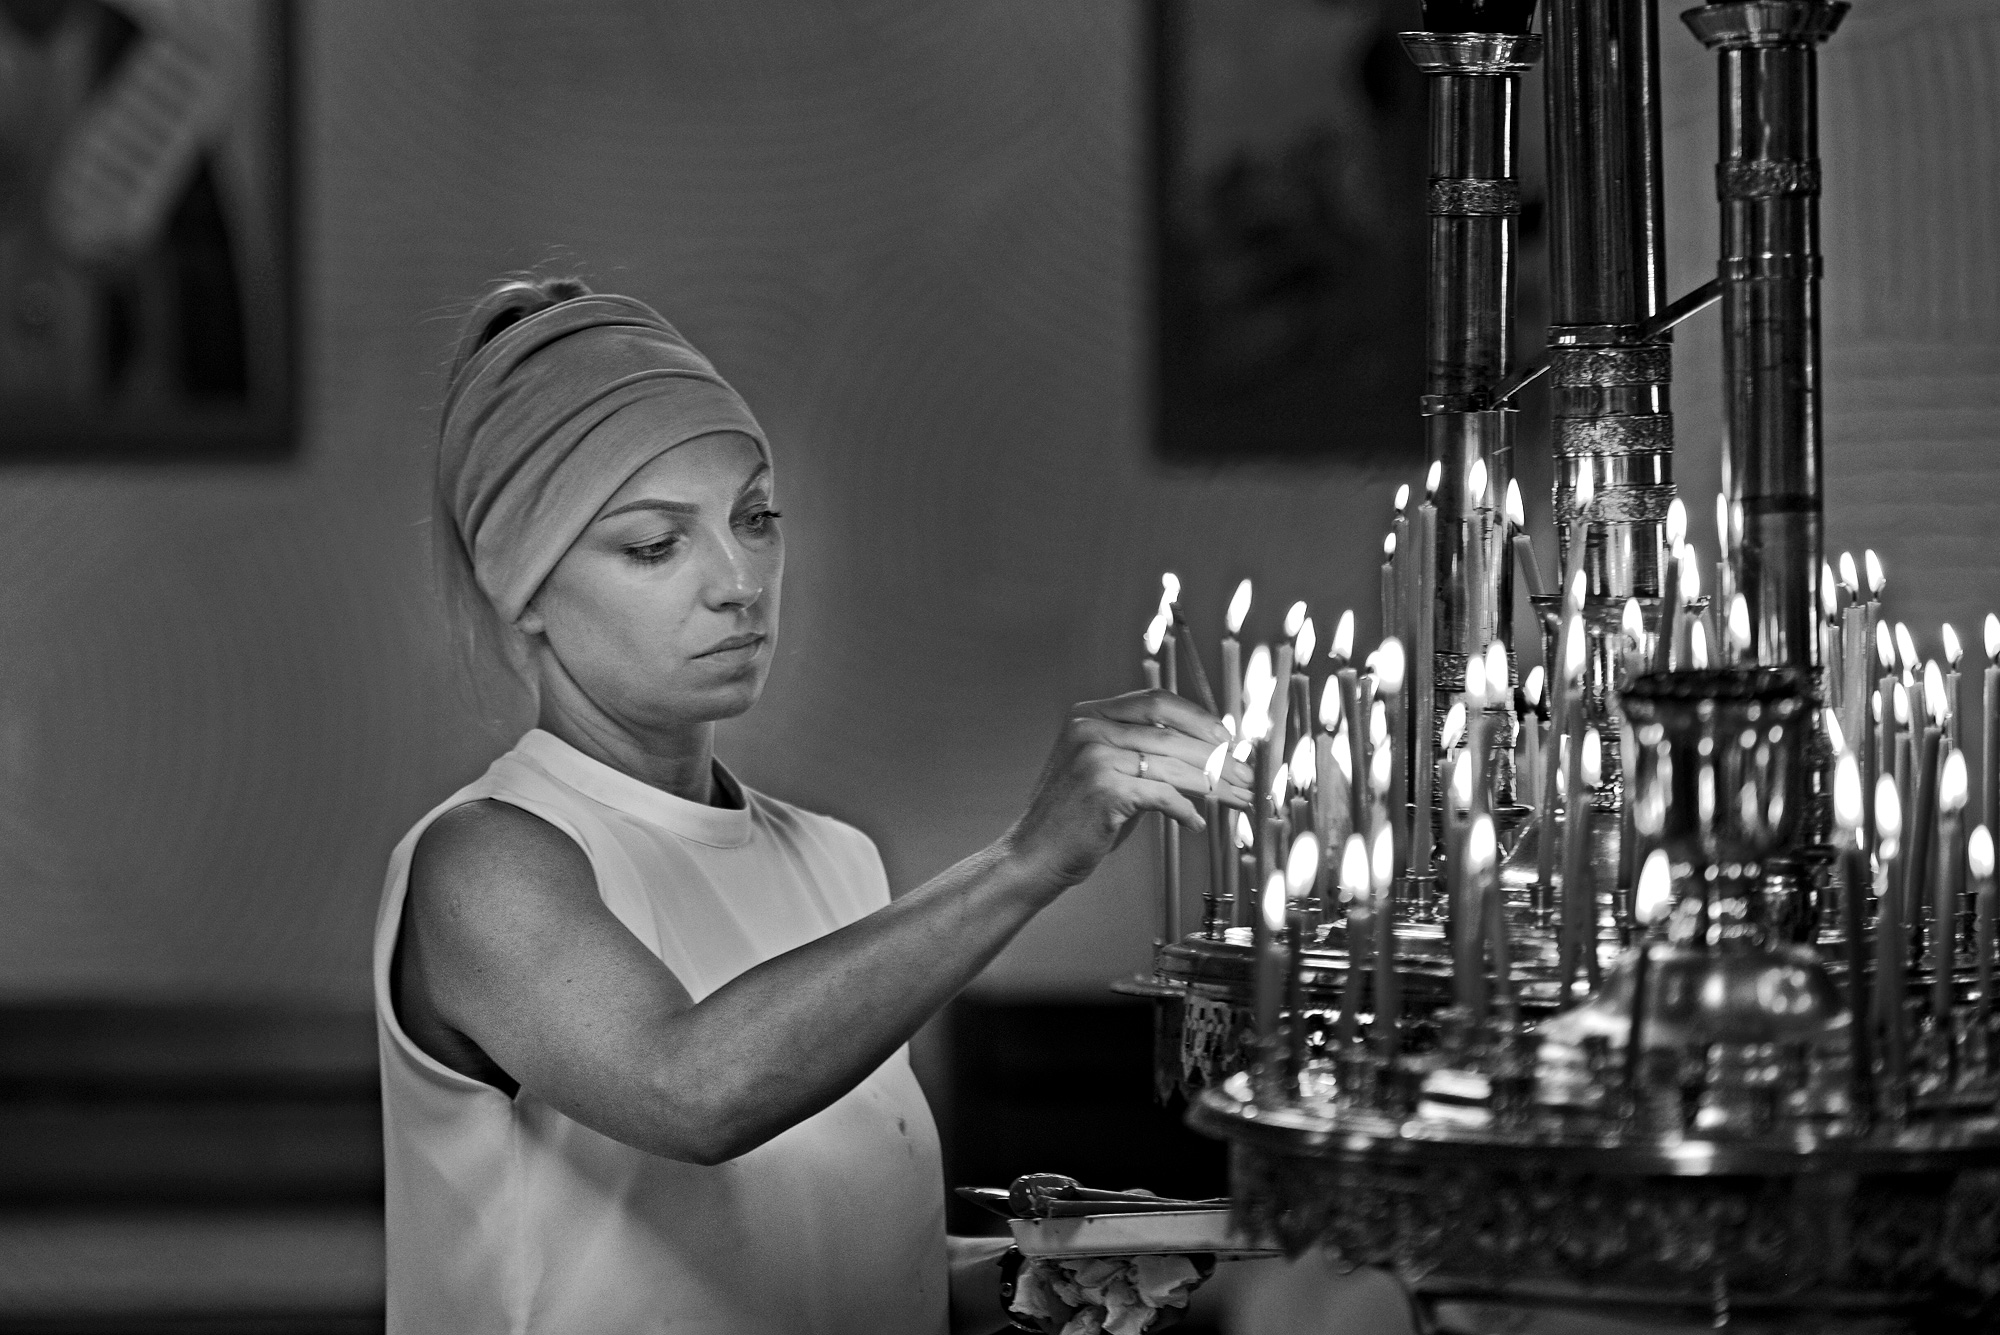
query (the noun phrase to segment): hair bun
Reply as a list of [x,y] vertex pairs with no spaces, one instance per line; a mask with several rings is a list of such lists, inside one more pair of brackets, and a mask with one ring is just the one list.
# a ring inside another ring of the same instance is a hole
[[575,276],[504,280],[497,283],[475,301],[463,320],[448,380],[454,381],[465,366],[479,350],[513,324],[562,302],[591,294],[593,290]]

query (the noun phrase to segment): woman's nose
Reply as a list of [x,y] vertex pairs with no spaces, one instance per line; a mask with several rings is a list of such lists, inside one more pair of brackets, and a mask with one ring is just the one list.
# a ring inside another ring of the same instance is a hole
[[761,598],[764,588],[746,554],[733,543],[726,543],[722,547],[711,569],[708,594],[711,605],[718,609],[751,607]]

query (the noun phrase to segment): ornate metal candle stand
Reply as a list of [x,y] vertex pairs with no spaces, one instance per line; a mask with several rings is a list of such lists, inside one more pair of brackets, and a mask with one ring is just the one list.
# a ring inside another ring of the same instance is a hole
[[1789,943],[1772,924],[1767,864],[1796,844],[1815,715],[1797,672],[1756,668],[1642,677],[1623,699],[1635,743],[1632,779],[1638,832],[1671,874],[1670,909],[1590,999],[1526,1031],[1515,1016],[1445,1014],[1438,1046],[1371,1067],[1364,1052],[1327,1051],[1298,1066],[1276,1053],[1196,1098],[1190,1124],[1232,1142],[1232,1190],[1243,1226],[1298,1252],[1317,1246],[1352,1264],[1387,1267],[1404,1280],[1431,1329],[1480,1332],[1550,1309],[1655,1322],[1690,1318],[1754,1330],[1907,1332],[1989,1328],[2000,1321],[2000,1127],[1993,1070],[1943,1049],[1916,1053],[1904,1078],[1874,1061],[1857,1073],[1848,1011],[1814,947]]

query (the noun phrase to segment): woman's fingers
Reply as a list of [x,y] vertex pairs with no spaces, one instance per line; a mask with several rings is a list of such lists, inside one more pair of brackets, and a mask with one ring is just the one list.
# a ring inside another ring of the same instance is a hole
[[[1206,820],[1189,799],[1171,784],[1149,777],[1142,780],[1136,777],[1129,781],[1128,790],[1137,815],[1147,811],[1157,811],[1165,814],[1190,830],[1199,833],[1207,828]],[[1124,827],[1129,831],[1132,822],[1129,817]]]
[[1149,690],[1130,693],[1107,700],[1090,702],[1078,707],[1079,713],[1120,723],[1146,725],[1176,732],[1205,743],[1210,747],[1229,739],[1229,733],[1218,719],[1176,694],[1162,690]]
[[1179,733],[1145,725],[1112,722],[1099,718],[1078,719],[1075,725],[1080,735],[1095,742],[1147,757],[1151,767],[1159,769],[1158,775],[1189,793],[1204,794],[1213,791],[1226,798],[1234,788],[1247,801],[1256,775],[1249,765],[1230,756],[1224,759],[1218,782],[1212,789],[1205,774],[1219,743],[1211,745]]

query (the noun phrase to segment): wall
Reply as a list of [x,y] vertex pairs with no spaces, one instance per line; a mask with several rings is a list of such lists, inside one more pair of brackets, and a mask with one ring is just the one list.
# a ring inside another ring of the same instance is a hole
[[[1363,463],[1306,470],[1165,471],[1147,460],[1138,6],[1044,1],[697,4],[309,1],[301,6],[306,423],[297,461],[264,469],[9,470],[0,489],[0,869],[10,930],[0,934],[0,993],[24,997],[287,998],[364,1005],[367,941],[383,858],[403,828],[501,748],[457,691],[424,573],[426,455],[455,302],[501,271],[549,261],[657,302],[738,382],[776,439],[792,546],[784,639],[765,703],[726,733],[725,752],[755,784],[857,821],[879,840],[897,884],[911,885],[1001,832],[1024,796],[1066,702],[1132,686],[1138,636],[1161,568],[1180,570],[1195,614],[1211,623],[1236,578],[1255,575],[1266,622],[1294,596],[1331,609],[1365,597],[1395,474]],[[1897,616],[1967,620],[1999,591],[1988,526],[2000,389],[1994,80],[2000,24],[1978,0],[1863,5],[1827,52],[1829,493],[1834,542],[1875,545],[1892,563]],[[1146,849],[1138,843],[1031,927],[986,978],[994,991],[1089,995],[1142,962],[1151,926]],[[1675,283],[1689,287],[1713,267],[1710,62],[1668,18]],[[1700,516],[1716,480],[1712,318],[1682,337],[1682,478]]]

